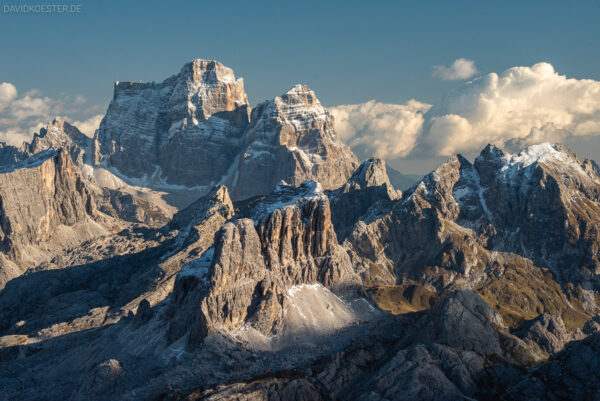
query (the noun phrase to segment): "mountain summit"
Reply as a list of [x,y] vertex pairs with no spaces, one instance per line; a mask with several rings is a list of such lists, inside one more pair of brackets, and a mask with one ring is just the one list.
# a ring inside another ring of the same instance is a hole
[[234,199],[241,199],[268,192],[281,180],[296,184],[308,179],[319,179],[326,188],[334,188],[344,182],[355,168],[357,161],[351,151],[337,139],[331,116],[320,104],[315,94],[305,86],[297,85],[280,97],[260,104],[251,113],[242,78],[236,78],[232,70],[215,61],[195,60],[183,66],[180,72],[160,83],[116,82],[114,95],[94,141],[95,163],[109,168],[127,182],[164,190],[193,189],[196,196],[207,193],[213,186],[221,183],[228,185]]
[[207,187],[216,184],[225,176],[241,147],[244,130],[248,123],[249,107],[242,79],[236,79],[232,70],[215,61],[196,60],[183,66],[179,74],[173,76],[160,83],[116,82],[113,99],[101,124],[95,141],[100,159],[105,166],[113,168],[124,177],[139,179],[148,186],[164,184]]

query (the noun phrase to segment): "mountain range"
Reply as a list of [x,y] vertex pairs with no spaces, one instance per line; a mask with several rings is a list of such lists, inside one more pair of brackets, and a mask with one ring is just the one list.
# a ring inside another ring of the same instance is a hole
[[424,177],[404,176],[375,157],[360,163],[352,151],[337,138],[334,119],[309,88],[298,84],[277,98],[250,108],[242,79],[217,61],[195,60],[161,83],[116,82],[108,111],[92,139],[64,120],[54,120],[21,147],[0,145],[0,389],[0,400],[258,400],[595,399],[600,396],[600,259],[600,168],[593,160],[582,160],[561,144],[540,143],[510,154],[490,143],[472,162],[458,154]]

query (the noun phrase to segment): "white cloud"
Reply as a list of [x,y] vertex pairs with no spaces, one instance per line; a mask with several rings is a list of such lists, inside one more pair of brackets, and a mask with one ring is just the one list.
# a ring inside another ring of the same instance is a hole
[[423,113],[429,109],[430,105],[412,100],[403,105],[379,103],[372,100],[362,104],[337,106],[329,109],[335,119],[335,127],[340,139],[351,146],[361,159],[367,158],[374,155],[383,158],[394,158],[407,156],[414,147],[423,127]]
[[434,66],[433,76],[445,80],[462,80],[467,79],[473,76],[478,73],[478,71],[473,60],[469,60],[464,58],[460,58],[456,60],[448,67],[441,65]]
[[467,84],[459,90],[448,95],[438,104],[433,107],[427,115],[422,142],[440,155],[449,155],[453,153],[479,149],[489,142],[501,145],[513,139],[525,144],[565,139],[568,135],[600,135],[600,82],[587,79],[582,80],[570,79],[558,74],[549,63],[539,63],[529,67],[513,67],[500,74],[492,73]]
[[15,86],[10,83],[6,82],[2,82],[0,85],[0,112],[4,106],[14,99],[17,95],[17,90]]
[[331,110],[336,118],[336,127],[341,139],[351,146],[363,158],[375,155],[389,159],[411,157],[430,157],[447,156],[458,152],[466,153],[479,152],[488,142],[511,148],[548,141],[555,142],[573,141],[583,137],[600,136],[600,82],[588,79],[574,79],[558,74],[549,63],[539,63],[529,67],[513,67],[499,74],[491,73],[467,83],[459,89],[449,93],[432,107],[415,101],[403,105],[381,104],[373,101],[357,105],[335,107]]
[[99,127],[101,121],[104,116],[102,113],[97,115],[93,116],[88,119],[84,121],[73,121],[72,125],[76,126],[81,132],[90,137],[93,137],[95,132]]
[[[61,100],[43,96],[38,90],[30,90],[19,97],[17,89],[13,84],[4,81],[0,86],[0,142],[5,142],[9,144],[19,146],[24,140],[29,141],[36,132],[55,117],[67,114],[78,114],[89,115],[85,108],[86,100],[80,96],[66,96]],[[83,125],[79,129],[88,135],[92,135],[101,117],[96,115],[88,119],[75,123]],[[67,117],[62,117],[67,120],[72,120]]]

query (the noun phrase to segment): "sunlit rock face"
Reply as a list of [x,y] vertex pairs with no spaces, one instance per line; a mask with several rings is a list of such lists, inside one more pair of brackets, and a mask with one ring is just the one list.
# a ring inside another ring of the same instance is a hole
[[93,143],[92,152],[94,163],[112,169],[130,183],[169,190],[188,188],[206,194],[214,185],[227,184],[234,201],[268,193],[282,180],[289,184],[298,185],[308,179],[317,180],[327,189],[336,188],[345,182],[357,166],[356,156],[337,137],[332,116],[320,103],[313,91],[302,85],[297,85],[282,95],[258,105],[251,113],[242,79],[235,77],[232,70],[215,61],[195,60],[183,67],[180,73],[160,83],[116,82],[114,96]]
[[320,103],[314,92],[304,85],[296,85],[281,96],[258,105],[252,112],[251,123],[245,135],[245,146],[233,173],[226,184],[232,188],[233,197],[237,199],[268,193],[282,180],[291,185],[299,185],[307,179],[318,181],[326,189],[333,189],[339,187],[351,176],[358,164],[356,158],[349,148],[340,141],[335,133],[333,117]]
[[100,234],[103,230],[93,221],[98,215],[94,199],[82,176],[72,161],[68,151],[64,149],[56,150],[50,149],[39,153],[10,167],[0,169],[0,289],[9,280],[42,259],[45,252],[37,247],[56,250]]
[[249,108],[242,78],[235,78],[232,70],[217,62],[197,59],[183,66],[180,72],[160,83],[116,82],[112,101],[98,131],[96,145],[103,162],[128,177],[142,179],[149,184],[163,184],[191,186],[208,186],[218,183],[226,174],[243,144],[242,137],[249,120]]
[[[198,343],[212,331],[223,331],[231,334],[245,327],[266,336],[281,334],[286,320],[286,311],[292,306],[295,292],[289,293],[292,288],[304,285],[321,285],[312,292],[326,298],[335,298],[327,289],[344,290],[360,283],[346,252],[338,243],[331,219],[330,204],[320,185],[313,181],[307,181],[299,187],[280,186],[262,201],[240,212],[239,218],[225,224],[216,236],[214,248],[207,251],[204,279],[199,281],[199,275],[186,274],[178,279],[173,300],[180,304],[176,316],[197,316],[184,327],[174,318],[179,331],[171,332],[174,339],[191,329],[190,340]],[[337,309],[339,320],[346,323],[352,320],[352,312],[345,311],[342,302]],[[287,317],[292,326],[305,326],[298,318]],[[306,294],[298,298],[300,304],[305,303]],[[203,271],[198,264],[197,273]],[[186,304],[194,310],[185,309]],[[197,300],[190,304],[189,299]]]

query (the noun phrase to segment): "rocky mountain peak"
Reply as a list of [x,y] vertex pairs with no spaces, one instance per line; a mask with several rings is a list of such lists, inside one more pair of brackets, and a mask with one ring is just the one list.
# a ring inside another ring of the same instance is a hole
[[[306,86],[298,84],[293,87],[282,95],[277,97],[271,101],[267,101],[267,110],[273,109],[273,113],[284,124],[293,126],[298,134],[303,134],[302,129],[313,126],[333,124],[333,118],[326,109],[322,106],[315,93]],[[291,136],[290,138],[282,137],[282,143],[293,146],[302,141],[302,138],[298,136]],[[327,139],[335,141],[336,136],[332,125],[331,129],[326,129],[322,131],[320,136],[330,136],[330,138],[318,138],[322,140]],[[316,140],[317,138],[308,138],[306,139]]]
[[498,174],[502,175],[502,180],[504,184],[513,186],[518,185],[518,181],[531,182],[547,176],[552,177],[557,183],[581,190],[584,187],[596,186],[598,177],[594,165],[590,162],[581,162],[575,154],[561,144],[555,144],[546,142],[529,146],[514,154],[503,152],[497,148],[493,151],[484,150],[480,156],[475,159],[475,166],[485,181],[495,180],[494,176]]
[[102,228],[92,220],[99,216],[93,197],[83,178],[66,149],[48,149],[40,152],[20,162],[0,170],[0,255],[5,254],[9,260],[0,257],[0,289],[8,279],[20,274],[25,268],[36,264],[46,254],[34,250],[33,246],[43,245],[47,249],[60,249],[87,239],[101,232]]
[[155,188],[171,188],[174,184],[196,189],[199,194],[206,193],[226,176],[243,143],[242,137],[249,120],[249,106],[242,79],[236,79],[232,70],[215,61],[195,60],[183,66],[179,74],[173,76],[160,83],[117,82],[113,99],[100,126],[94,152],[97,162],[117,170],[127,181]]
[[502,157],[506,169],[516,166],[519,168],[524,168],[536,163],[552,163],[574,161],[578,161],[576,156],[562,145],[560,144],[553,144],[548,142],[530,146],[524,149],[517,154],[507,154]]
[[217,61],[200,59],[195,59],[190,62],[185,64],[182,68],[180,74],[183,77],[189,77],[195,82],[201,82],[206,84],[227,83],[233,83],[244,80],[241,78],[236,79],[233,70]]
[[186,97],[195,107],[188,106],[190,112],[201,115],[206,120],[212,115],[221,112],[230,112],[240,107],[248,105],[248,100],[244,88],[243,79],[235,77],[233,70],[216,61],[197,59],[184,65],[179,75],[176,79],[178,82],[173,94]]
[[385,185],[391,186],[386,170],[385,160],[377,158],[371,158],[360,165],[353,174],[348,181],[350,184],[354,184],[360,188]]
[[[292,335],[292,327],[286,327],[287,310],[296,308],[293,303],[293,294],[308,285],[317,292],[311,293],[315,302],[321,302],[319,297],[324,297],[330,301],[335,298],[329,290],[346,288],[359,283],[347,255],[338,243],[331,219],[331,212],[328,198],[322,191],[320,184],[314,181],[305,181],[298,188],[282,183],[271,193],[256,202],[251,202],[223,225],[215,237],[214,247],[204,253],[196,264],[205,266],[203,276],[184,273],[176,281],[173,299],[179,304],[171,307],[175,316],[171,329],[171,335],[173,340],[190,330],[190,342],[200,342],[212,331],[219,331],[235,335],[245,331],[252,338],[281,334]],[[190,315],[190,311],[180,312],[187,308],[193,308],[195,319],[182,321],[180,316]],[[326,319],[335,318],[328,313]]]
[[215,187],[208,196],[210,200],[213,204],[220,204],[225,205],[233,211],[233,205],[230,198],[228,189],[224,185],[220,185]]
[[503,150],[493,144],[488,144],[481,152],[479,157],[485,160],[492,160],[501,158],[505,155],[504,154]]
[[250,124],[245,133],[245,146],[236,171],[226,183],[232,190],[232,198],[237,199],[268,193],[282,180],[293,185],[299,185],[307,179],[320,182],[324,189],[334,189],[345,183],[352,174],[358,164],[355,156],[350,149],[339,140],[335,132],[333,117],[320,103],[313,91],[302,85],[297,85],[283,95],[262,103],[253,109]]
[[83,148],[87,146],[91,143],[91,138],[82,133],[78,128],[63,119],[55,118],[44,127],[40,129],[40,132],[35,134],[31,142],[28,146],[30,153],[34,154],[49,149],[58,149],[62,147],[69,147],[73,144]]
[[184,209],[175,214],[171,223],[171,226],[181,229],[195,225],[207,219],[216,214],[220,214],[227,219],[233,216],[234,211],[234,207],[230,197],[227,187],[221,185],[212,189],[206,196],[202,197]]
[[562,145],[553,143],[546,142],[529,146],[514,154],[505,152],[501,149],[491,144],[487,145],[481,153],[476,159],[475,164],[491,163],[503,171],[513,168],[519,170],[535,164],[543,163],[548,165],[566,163],[567,165],[574,164],[581,164],[576,155]]
[[[165,99],[171,106],[180,108],[195,117],[201,117],[206,120],[212,115],[219,112],[230,111],[249,103],[244,88],[243,79],[235,77],[233,70],[216,61],[196,59],[183,66],[179,73],[168,78],[161,83],[151,83],[120,81],[116,81],[113,100],[120,103],[127,102],[132,97],[144,92],[148,97],[158,91],[165,95]],[[182,101],[189,101],[191,104],[181,104]]]
[[320,107],[321,105],[319,101],[314,92],[307,85],[297,84],[285,93],[279,97],[276,98],[275,101],[278,105],[290,107],[296,105],[301,107],[306,108]]

